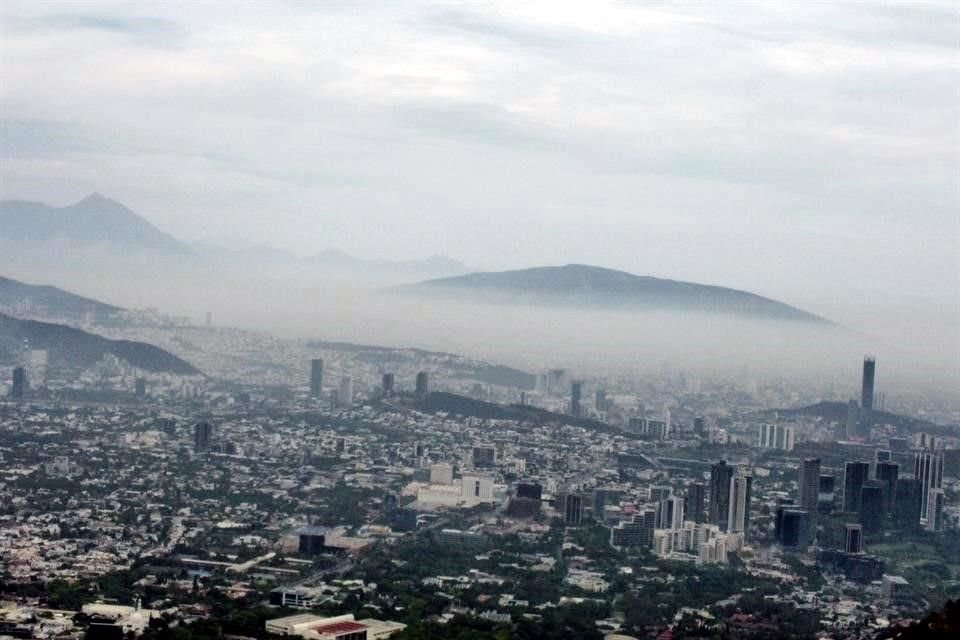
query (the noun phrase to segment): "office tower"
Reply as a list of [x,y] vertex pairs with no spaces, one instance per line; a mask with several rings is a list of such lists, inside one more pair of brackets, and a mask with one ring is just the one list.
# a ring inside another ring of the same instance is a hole
[[416,376],[415,393],[420,396],[426,396],[429,392],[429,381],[427,372],[423,371],[419,371]]
[[322,394],[323,368],[324,363],[322,359],[317,358],[311,360],[310,389],[310,397],[319,398]]
[[707,487],[703,483],[697,482],[690,485],[687,490],[686,507],[687,515],[688,519],[696,523],[703,523],[705,520],[705,509],[704,507]]
[[212,314],[209,310],[205,314],[205,324],[208,329],[212,326]]
[[863,529],[862,525],[854,523],[847,523],[845,526],[845,553],[858,554],[863,552]]
[[493,467],[496,463],[496,451],[494,447],[486,446],[473,447],[472,456],[473,467],[478,468]]
[[752,475],[742,468],[731,478],[729,494],[729,511],[727,531],[731,533],[741,533],[745,540],[748,536],[750,523],[750,512],[752,488]]
[[593,515],[596,520],[602,520],[604,516],[604,510],[606,505],[614,505],[618,504],[622,496],[622,491],[616,489],[596,488],[593,492]]
[[685,498],[678,496],[674,496],[668,500],[673,504],[670,510],[670,528],[673,530],[679,530],[683,528],[683,523],[685,519]]
[[384,397],[389,396],[393,394],[395,377],[393,373],[384,373],[382,377],[382,390]]
[[10,394],[13,399],[22,399],[25,397],[28,386],[25,367],[17,367],[13,369],[13,379],[11,392]]
[[194,424],[194,449],[195,453],[202,453],[210,450],[214,434],[214,429],[213,425],[206,421],[202,421]]
[[793,507],[784,506],[777,509],[777,514],[775,532],[777,541],[782,547],[804,549],[810,545],[811,537],[810,515],[806,510]]
[[928,493],[927,518],[925,527],[926,531],[933,532],[942,532],[944,529],[944,515],[943,513],[945,501],[945,497],[944,490],[940,488],[931,488]]
[[606,411],[608,408],[608,403],[606,395],[606,391],[602,389],[598,389],[595,393],[595,407],[597,411]]
[[922,509],[921,501],[923,492],[920,479],[902,478],[897,480],[893,505],[893,521],[898,528],[909,531],[919,528]]
[[525,482],[523,483],[519,483],[516,488],[516,495],[518,498],[522,498],[540,501],[542,498],[542,488],[539,483],[531,482]]
[[656,528],[678,530],[682,528],[684,517],[684,498],[677,496],[672,496],[659,502],[657,510],[656,521]]
[[899,464],[887,460],[882,462],[877,462],[875,469],[875,478],[884,484],[884,501],[883,506],[884,514],[890,514],[895,503],[896,493],[896,488],[899,472]]
[[341,378],[338,390],[337,397],[338,405],[341,407],[350,407],[353,403],[353,384],[352,377],[348,376],[345,376]]
[[819,480],[818,513],[831,513],[834,509],[836,477],[831,474],[821,474]]
[[705,422],[703,417],[694,417],[694,431],[697,436],[701,437],[706,435]]
[[920,519],[922,524],[926,524],[928,514],[929,490],[942,488],[943,462],[943,454],[929,450],[922,450],[917,452],[915,456],[914,477],[921,481],[921,514]]
[[720,526],[722,531],[727,532],[730,501],[729,493],[734,470],[723,460],[712,466],[711,471],[709,503],[709,522]]
[[859,436],[859,419],[860,409],[855,400],[852,399],[848,402],[845,426],[845,438],[850,439],[855,438]]
[[632,520],[628,522],[622,522],[610,530],[610,545],[616,548],[645,548],[649,549],[652,545],[655,526],[655,512],[651,510],[646,510],[633,516]]
[[876,364],[875,359],[871,356],[865,356],[863,363],[862,385],[861,400],[861,407],[868,413],[873,410],[874,388]]
[[769,448],[789,451],[794,448],[795,434],[794,427],[764,423],[759,426],[758,446],[762,448]]
[[142,377],[138,377],[135,381],[135,396],[138,398],[145,398],[146,394],[146,380]]
[[820,492],[820,482],[821,460],[816,458],[803,459],[799,471],[798,479],[799,489],[798,501],[799,507],[808,513],[810,529],[815,534]]
[[570,415],[577,418],[581,416],[581,402],[582,382],[574,381],[571,385]]
[[890,462],[892,458],[891,450],[887,449],[877,449],[875,453],[875,463]]
[[845,463],[844,480],[843,505],[843,511],[850,513],[858,513],[860,509],[860,503],[861,491],[864,483],[868,480],[870,463],[857,461]]
[[883,482],[876,480],[868,480],[862,485],[859,509],[859,519],[865,533],[879,533],[883,527],[884,513],[884,497],[885,486]]
[[658,503],[663,500],[665,500],[672,496],[672,488],[667,485],[657,485],[651,487],[649,491],[650,501]]
[[578,526],[582,523],[583,509],[583,500],[582,496],[570,492],[565,494],[560,494],[557,499],[558,505],[558,511],[560,511],[564,524],[574,526]]

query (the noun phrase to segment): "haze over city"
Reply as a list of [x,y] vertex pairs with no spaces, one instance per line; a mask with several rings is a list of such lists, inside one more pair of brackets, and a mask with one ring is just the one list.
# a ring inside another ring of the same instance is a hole
[[960,12],[953,2],[225,2],[9,1],[0,6],[0,634],[95,640],[130,634],[149,640],[303,637],[307,640],[760,637],[773,629],[790,638],[874,638],[926,628],[929,615],[960,631],[960,322]]

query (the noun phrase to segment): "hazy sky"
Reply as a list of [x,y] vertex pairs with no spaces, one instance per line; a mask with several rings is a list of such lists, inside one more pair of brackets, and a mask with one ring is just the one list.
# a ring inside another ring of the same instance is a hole
[[956,312],[960,266],[960,10],[955,3],[816,3],[467,3],[386,2],[231,4],[5,2],[0,5],[1,196],[67,204],[94,190],[113,196],[179,238],[235,244],[267,243],[305,254],[333,246],[363,256],[406,258],[442,252],[484,269],[584,261],[643,273],[742,287],[829,312],[831,304],[890,293],[926,309]]

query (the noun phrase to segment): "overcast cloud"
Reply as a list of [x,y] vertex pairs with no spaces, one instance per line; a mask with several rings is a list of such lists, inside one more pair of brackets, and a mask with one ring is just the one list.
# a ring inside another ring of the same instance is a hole
[[400,2],[231,4],[3,2],[0,7],[0,109],[3,153],[0,196],[67,204],[95,190],[122,201],[165,230],[187,241],[207,240],[234,245],[266,243],[305,254],[333,246],[366,257],[409,258],[443,252],[482,269],[584,262],[655,275],[747,288],[846,321],[859,303],[914,304],[925,313],[957,315],[960,263],[960,79],[960,17],[956,3],[612,3],[450,3]]

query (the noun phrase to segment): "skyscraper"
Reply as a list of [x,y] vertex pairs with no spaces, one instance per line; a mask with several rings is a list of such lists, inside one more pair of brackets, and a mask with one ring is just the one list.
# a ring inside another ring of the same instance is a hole
[[922,508],[921,502],[923,493],[920,479],[904,478],[897,480],[893,505],[893,521],[898,528],[909,531],[916,530],[920,525],[920,519]]
[[800,508],[808,512],[811,533],[816,533],[816,518],[818,511],[821,463],[820,459],[815,458],[803,459],[799,471],[799,497],[798,501]]
[[395,375],[392,373],[384,373],[382,377],[382,391],[384,396],[389,396],[393,394],[395,378]]
[[353,381],[351,376],[343,376],[340,381],[337,394],[337,402],[340,407],[350,407],[353,403]]
[[895,502],[896,492],[896,488],[899,472],[899,464],[892,462],[886,461],[884,462],[877,462],[875,468],[875,478],[884,484],[884,500],[883,504],[884,514],[891,513]]
[[322,393],[323,367],[324,363],[322,359],[311,359],[310,392],[310,396],[316,398],[320,397]]
[[142,377],[137,377],[135,381],[135,396],[138,398],[144,398],[146,395],[146,380]]
[[882,531],[884,518],[884,494],[885,486],[882,481],[874,480],[868,480],[862,485],[859,509],[859,519],[865,533],[877,533]]
[[581,417],[581,404],[582,382],[574,381],[571,385],[570,415],[574,417]]
[[775,536],[778,543],[783,547],[805,549],[811,542],[809,514],[806,510],[787,506],[777,508],[776,517]]
[[429,381],[427,372],[423,371],[417,372],[416,378],[415,393],[420,396],[424,396],[428,394],[429,390]]
[[727,531],[731,533],[741,533],[745,540],[748,536],[750,523],[750,510],[753,478],[746,470],[741,468],[731,479],[729,493],[729,511]]
[[709,522],[718,525],[723,531],[727,531],[729,508],[729,497],[730,485],[733,474],[733,468],[722,461],[712,466],[711,471],[709,505]]
[[844,478],[843,511],[850,513],[858,513],[860,510],[860,505],[861,491],[864,484],[868,479],[870,463],[857,461],[855,462],[847,462],[845,465]]
[[863,363],[861,400],[861,408],[868,412],[873,410],[875,373],[876,367],[875,357],[869,356],[865,356]]
[[194,424],[194,449],[195,453],[203,453],[210,450],[214,434],[214,429],[213,425],[206,421],[202,421]]
[[706,487],[703,483],[697,482],[690,485],[687,490],[686,507],[687,514],[688,519],[696,523],[703,523],[705,520],[705,513],[704,508],[706,492]]
[[855,523],[847,523],[845,526],[845,553],[858,554],[863,552],[863,529],[862,525]]
[[13,369],[13,374],[12,386],[10,396],[15,399],[22,399],[25,397],[27,389],[27,382],[26,371],[24,367],[17,367]]
[[914,475],[921,483],[921,509],[920,520],[922,524],[926,524],[928,516],[929,493],[931,489],[942,489],[943,463],[943,454],[930,450],[919,450],[915,456]]
[[581,495],[571,493],[561,494],[558,498],[562,503],[562,509],[560,509],[564,523],[567,525],[578,526],[582,523],[583,507],[583,499]]
[[694,417],[694,431],[696,435],[701,437],[706,434],[705,427],[705,421],[703,417]]
[[851,399],[848,403],[847,408],[847,412],[845,426],[845,437],[848,439],[852,439],[859,436],[859,418],[860,410],[857,404],[856,400]]
[[942,532],[944,529],[944,517],[943,513],[945,500],[945,494],[943,489],[939,488],[930,488],[928,494],[927,517],[925,527],[926,530],[932,532]]

